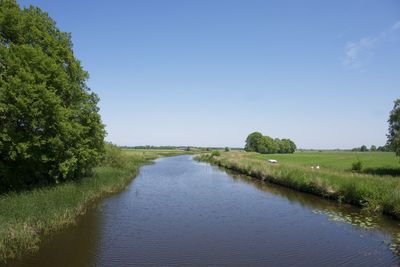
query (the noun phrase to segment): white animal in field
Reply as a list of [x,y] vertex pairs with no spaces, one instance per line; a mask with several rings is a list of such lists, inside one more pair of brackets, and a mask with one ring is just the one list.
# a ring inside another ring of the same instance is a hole
[[319,171],[320,167],[321,166],[317,165],[315,166],[311,166],[311,169],[318,169]]
[[268,162],[271,163],[278,163],[278,161],[274,159],[269,159]]

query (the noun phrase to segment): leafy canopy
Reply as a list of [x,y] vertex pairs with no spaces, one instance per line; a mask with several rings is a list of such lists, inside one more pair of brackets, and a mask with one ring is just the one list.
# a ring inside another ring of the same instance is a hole
[[388,122],[389,122],[389,132],[387,136],[388,137],[387,146],[396,153],[397,156],[400,156],[400,99],[398,99],[394,102],[394,106],[393,109],[390,114]]
[[295,144],[292,140],[288,139],[284,139],[280,140],[279,138],[274,139],[268,136],[264,136],[259,132],[254,132],[249,134],[246,140],[245,150],[251,152],[258,152],[263,154],[284,153],[294,153],[297,148]]
[[53,183],[86,175],[99,160],[103,152],[105,131],[98,112],[98,97],[90,91],[86,84],[88,73],[82,69],[80,62],[74,57],[70,34],[62,32],[56,27],[56,23],[46,13],[35,7],[21,9],[15,0],[0,0],[0,190],[10,190],[40,184]]

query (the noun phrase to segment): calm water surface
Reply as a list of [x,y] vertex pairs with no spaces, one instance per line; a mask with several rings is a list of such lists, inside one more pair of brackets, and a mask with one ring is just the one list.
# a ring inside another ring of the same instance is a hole
[[385,217],[375,218],[364,217],[359,209],[334,203],[319,198],[280,187],[229,174],[215,167],[194,161],[190,155],[158,159],[155,164],[142,167],[140,174],[127,188],[124,192],[109,197],[100,202],[79,220],[78,224],[52,236],[43,242],[38,252],[10,264],[10,266],[312,266],[396,266],[400,264],[397,245],[400,240],[400,223]]

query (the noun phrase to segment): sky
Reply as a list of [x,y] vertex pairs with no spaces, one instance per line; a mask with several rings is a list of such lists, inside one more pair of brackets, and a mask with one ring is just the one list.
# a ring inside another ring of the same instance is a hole
[[90,74],[88,85],[100,98],[100,112],[108,134],[105,139],[119,145],[177,145],[242,147],[248,134],[255,131],[277,138],[291,138],[300,148],[333,149],[386,144],[387,120],[395,99],[400,98],[400,0],[311,1],[205,0],[190,1],[164,0],[79,1],[19,0],[21,6],[35,5],[49,13],[62,31],[71,32],[75,55]]

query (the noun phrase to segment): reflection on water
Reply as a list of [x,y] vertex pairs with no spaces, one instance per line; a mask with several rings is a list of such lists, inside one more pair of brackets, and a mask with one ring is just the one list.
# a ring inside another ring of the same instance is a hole
[[252,184],[261,190],[275,194],[288,199],[288,200],[298,202],[307,207],[312,208],[312,212],[326,217],[330,221],[349,224],[354,227],[366,230],[377,231],[381,232],[383,235],[383,241],[395,255],[400,256],[400,222],[383,216],[374,216],[366,212],[362,212],[360,209],[347,204],[341,204],[310,195],[302,193],[266,182],[255,180],[248,176],[237,174],[229,170],[224,170],[235,179],[239,179],[244,182]]
[[157,160],[156,164],[142,167],[140,174],[128,187],[124,192],[112,196],[100,202],[79,220],[78,224],[59,233],[44,241],[38,252],[11,263],[10,266],[180,266],[228,265],[226,266],[285,266],[289,265],[338,266],[390,266],[399,264],[398,249],[400,234],[400,222],[384,217],[370,217],[354,207],[343,205],[316,197],[242,176],[231,174],[210,165],[193,161],[190,155]]

